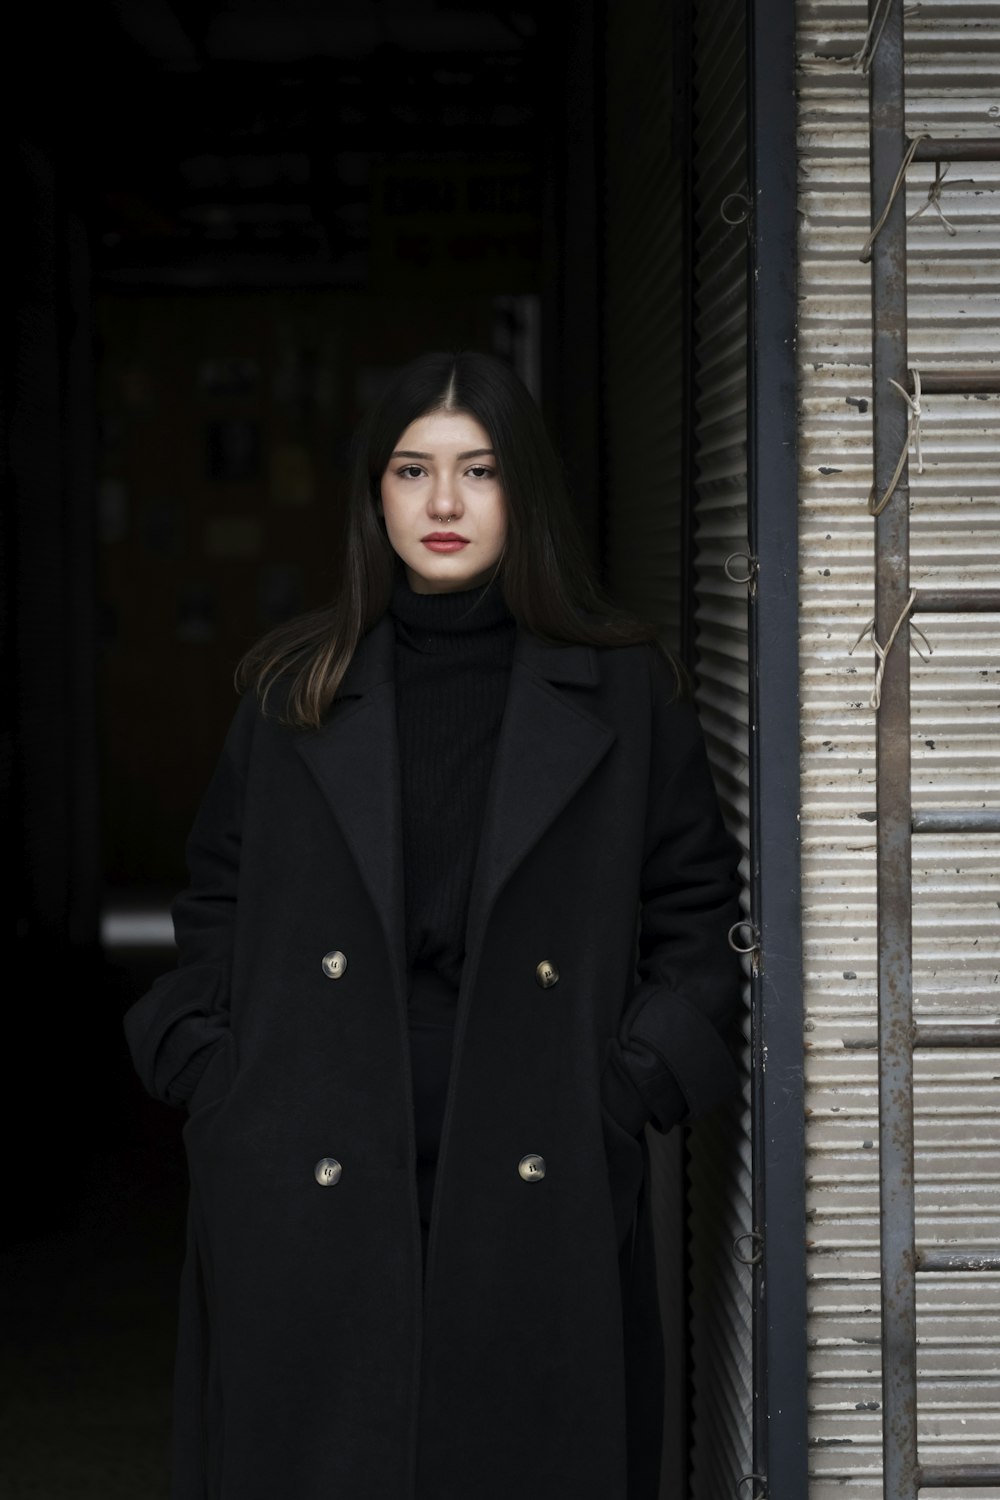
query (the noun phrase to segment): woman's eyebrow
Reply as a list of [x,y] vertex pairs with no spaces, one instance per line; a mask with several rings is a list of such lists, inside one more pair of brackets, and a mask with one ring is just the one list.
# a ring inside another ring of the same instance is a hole
[[[414,458],[428,460],[433,459],[434,455],[427,453],[410,450],[396,450],[392,453],[391,458]],[[495,451],[491,448],[481,448],[460,453],[456,456],[459,460],[463,460],[486,455],[495,456]]]

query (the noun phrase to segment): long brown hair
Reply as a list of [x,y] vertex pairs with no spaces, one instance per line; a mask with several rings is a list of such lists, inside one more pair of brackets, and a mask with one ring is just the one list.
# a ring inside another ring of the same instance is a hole
[[655,630],[613,606],[593,578],[571,511],[563,469],[533,399],[514,371],[498,358],[480,352],[434,352],[406,364],[362,422],[354,439],[343,544],[335,561],[332,603],[278,626],[254,645],[237,665],[236,682],[241,691],[252,685],[266,711],[269,693],[280,677],[289,679],[281,719],[298,728],[319,726],[360,639],[389,606],[397,560],[378,509],[381,478],[402,432],[416,419],[437,410],[463,411],[475,418],[490,436],[508,515],[506,546],[493,578],[518,625],[551,642],[616,646],[656,640]]

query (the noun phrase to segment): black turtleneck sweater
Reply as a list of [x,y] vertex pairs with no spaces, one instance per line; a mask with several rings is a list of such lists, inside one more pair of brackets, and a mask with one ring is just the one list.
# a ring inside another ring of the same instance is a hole
[[390,606],[395,633],[396,712],[400,753],[407,959],[411,971],[410,1020],[446,1024],[453,1016],[464,957],[469,892],[498,732],[503,714],[517,626],[496,582],[450,593],[414,593],[401,566],[397,571]]

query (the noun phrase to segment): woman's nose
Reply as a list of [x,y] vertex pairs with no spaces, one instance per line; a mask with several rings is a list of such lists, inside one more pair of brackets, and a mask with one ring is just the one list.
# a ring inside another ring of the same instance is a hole
[[448,477],[439,477],[432,487],[428,504],[428,509],[432,515],[457,515],[461,510],[461,502],[457,487]]

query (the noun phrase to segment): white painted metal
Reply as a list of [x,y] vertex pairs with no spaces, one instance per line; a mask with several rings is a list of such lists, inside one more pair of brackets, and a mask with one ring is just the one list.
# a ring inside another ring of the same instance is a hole
[[[858,255],[869,228],[867,83],[845,59],[859,47],[867,21],[866,6],[853,0],[798,0],[799,103],[800,491],[803,889],[806,998],[811,1500],[881,1494],[876,1053],[855,1047],[876,1037],[873,713],[868,705],[874,661],[867,642],[848,653],[873,612],[873,537],[866,504],[871,478],[870,281]],[[909,347],[912,361],[923,369],[992,367],[1000,350],[1000,164],[964,162],[946,173],[941,207],[958,234],[953,235],[930,206],[909,226]],[[997,1050],[917,1051],[916,1092],[918,1243],[1000,1246],[1000,1030]],[[1000,616],[919,617],[934,654],[913,662],[913,794],[916,808],[1000,806]],[[1000,1020],[1000,837],[916,835],[914,842],[914,1005],[921,1023]],[[1000,549],[1000,398],[924,397],[922,476],[911,458],[913,584],[996,587]],[[953,1275],[918,1279],[919,1441],[923,1462],[994,1462],[1000,1443],[1000,1277]],[[1000,135],[1000,9],[994,0],[937,0],[914,9],[906,20],[908,129],[944,137]],[[908,175],[907,212],[925,204],[934,166],[917,163]]]

